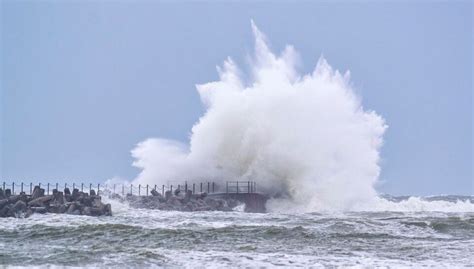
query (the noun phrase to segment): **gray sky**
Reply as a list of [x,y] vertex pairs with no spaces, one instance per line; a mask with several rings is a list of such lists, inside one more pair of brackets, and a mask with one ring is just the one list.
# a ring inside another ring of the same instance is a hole
[[187,142],[192,126],[204,112],[194,85],[217,79],[216,67],[229,55],[241,66],[247,65],[247,56],[252,53],[253,41],[250,25],[251,18],[269,38],[273,51],[281,51],[286,44],[293,44],[303,58],[302,73],[311,71],[322,53],[332,66],[343,71],[349,69],[358,94],[362,97],[365,109],[374,109],[385,118],[389,126],[382,152],[382,169],[380,191],[395,194],[470,194],[474,192],[473,165],[473,52],[473,2],[331,3],[248,2],[227,4],[207,2],[198,3],[86,1],[65,2],[47,1],[5,1],[1,3],[1,133],[1,179],[22,181],[58,181],[69,180],[97,182],[115,176],[133,178],[138,172],[131,164],[130,150],[139,142],[149,137],[164,137]]

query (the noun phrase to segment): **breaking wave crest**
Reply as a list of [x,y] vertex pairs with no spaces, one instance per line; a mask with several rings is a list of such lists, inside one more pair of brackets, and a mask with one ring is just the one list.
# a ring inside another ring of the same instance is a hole
[[279,56],[270,50],[264,34],[251,22],[255,40],[255,52],[249,74],[244,75],[230,57],[218,69],[220,80],[195,86],[207,111],[192,128],[189,145],[176,141],[160,138],[152,138],[139,143],[132,153],[135,159],[134,165],[142,170],[134,181],[141,184],[166,184],[171,181],[200,181],[204,179],[219,182],[230,180],[257,181],[261,190],[277,198],[270,201],[269,208],[276,210],[292,210],[296,208],[304,212],[334,210],[386,210],[390,208],[404,210],[411,208],[429,209],[433,206],[447,208],[462,206],[472,208],[472,203],[462,204],[432,204],[411,199],[407,201],[395,203],[378,197],[375,187],[380,171],[379,152],[383,142],[383,135],[387,127],[383,118],[373,111],[364,109],[351,84],[349,71],[343,74],[333,69],[322,56],[311,74],[300,74],[297,69],[299,55],[292,46],[287,46]]

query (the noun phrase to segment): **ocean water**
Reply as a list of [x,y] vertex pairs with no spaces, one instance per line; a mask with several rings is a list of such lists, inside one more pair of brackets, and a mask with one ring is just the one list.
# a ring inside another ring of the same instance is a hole
[[[261,267],[366,268],[399,268],[408,267],[461,268],[474,266],[474,222],[473,197],[461,197],[448,196],[425,198],[428,203],[441,201],[452,203],[452,208],[427,211],[398,211],[299,213],[280,213],[274,212],[261,214],[241,212],[242,207],[233,212],[173,212],[130,208],[126,205],[112,201],[114,217],[94,217],[50,214],[46,215],[35,215],[27,219],[0,219],[0,267],[63,267],[67,266],[90,267],[177,267],[198,268],[249,267]],[[464,200],[464,208],[450,212],[459,199]],[[395,203],[406,201],[407,197],[388,197]]]

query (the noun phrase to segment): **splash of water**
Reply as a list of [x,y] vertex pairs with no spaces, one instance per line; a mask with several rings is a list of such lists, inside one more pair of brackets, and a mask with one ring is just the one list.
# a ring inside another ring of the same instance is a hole
[[343,75],[332,68],[322,56],[311,74],[298,74],[295,66],[298,61],[298,55],[292,46],[287,46],[279,56],[270,51],[264,35],[252,22],[252,28],[255,38],[255,53],[251,70],[252,81],[243,81],[241,71],[229,57],[218,70],[220,80],[196,86],[202,101],[207,108],[206,112],[193,127],[189,145],[166,139],[149,139],[141,143],[131,152],[135,160],[134,165],[143,170],[134,181],[144,184],[165,184],[171,180],[255,180],[267,192],[279,196],[295,205],[299,205],[307,210],[350,209],[353,204],[373,199],[376,195],[374,187],[379,174],[379,151],[386,126],[383,118],[373,112],[363,108],[351,85],[348,71]]

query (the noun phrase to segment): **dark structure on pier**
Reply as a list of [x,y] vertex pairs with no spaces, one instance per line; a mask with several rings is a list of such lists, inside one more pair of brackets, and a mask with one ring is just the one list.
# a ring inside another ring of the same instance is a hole
[[266,202],[269,198],[268,196],[262,193],[257,192],[257,187],[256,182],[250,181],[227,181],[225,191],[219,192],[210,193],[209,197],[224,199],[231,199],[239,201],[245,204],[245,212],[260,213],[266,213]]

